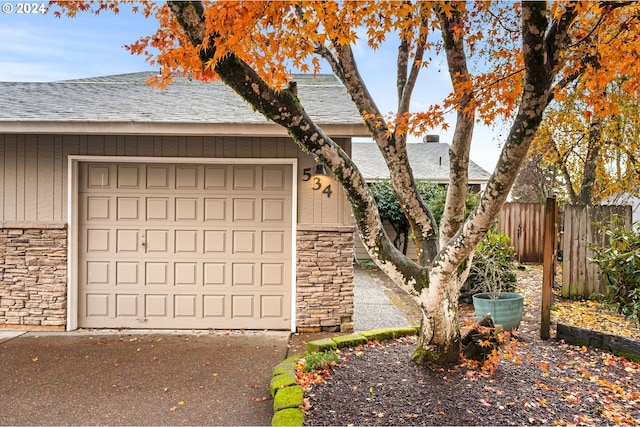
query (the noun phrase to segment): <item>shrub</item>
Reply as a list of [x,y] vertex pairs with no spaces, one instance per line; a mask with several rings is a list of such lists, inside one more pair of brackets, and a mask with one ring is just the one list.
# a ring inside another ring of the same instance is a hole
[[[394,240],[394,245],[406,255],[407,245],[410,232],[410,228],[409,223],[393,191],[390,180],[371,182],[370,187],[379,209],[382,220],[390,223],[394,229],[396,236]],[[444,210],[447,191],[447,187],[438,184],[420,181],[416,181],[416,187],[422,198],[431,212],[437,225],[439,226]],[[470,190],[467,194],[465,205],[465,218],[477,204],[477,195]]]
[[[379,210],[382,221],[387,221],[393,228],[396,234],[393,244],[406,255],[410,229],[409,223],[393,191],[390,181],[386,180],[384,181],[377,181],[370,184],[371,189]],[[429,203],[436,195],[445,191],[441,186],[433,183],[416,182],[416,186],[422,198],[430,207]],[[439,222],[439,215],[435,220]]]
[[489,230],[480,243],[476,251],[471,264],[470,271],[464,286],[469,295],[481,292],[497,293],[502,292],[514,292],[516,283],[516,275],[515,250],[510,243],[510,239],[505,233]]
[[306,354],[304,364],[304,372],[321,371],[335,364],[339,360],[339,356],[333,351],[326,351],[322,352],[310,352]]
[[[425,200],[435,219],[437,224],[439,225],[444,212],[444,210],[447,194],[447,186],[439,188],[438,192],[434,192],[432,197]],[[471,190],[469,190],[466,195],[465,204],[465,219],[476,206],[478,199],[478,195]]]
[[600,270],[600,274],[604,277],[608,285],[604,298],[606,302],[614,304],[620,314],[624,315],[629,321],[640,323],[640,223],[635,223],[631,230],[622,227],[618,227],[612,230],[603,230],[609,241],[608,245],[602,247],[590,246],[595,254],[591,261],[597,264]]

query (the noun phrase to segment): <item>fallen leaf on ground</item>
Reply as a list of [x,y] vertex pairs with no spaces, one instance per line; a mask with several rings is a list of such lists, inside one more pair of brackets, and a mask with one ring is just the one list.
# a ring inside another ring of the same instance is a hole
[[582,328],[589,329],[629,338],[640,339],[640,328],[633,323],[628,321],[620,314],[604,305],[600,302],[591,300],[570,300],[559,298],[555,299],[552,312],[552,321],[556,323],[563,323]]

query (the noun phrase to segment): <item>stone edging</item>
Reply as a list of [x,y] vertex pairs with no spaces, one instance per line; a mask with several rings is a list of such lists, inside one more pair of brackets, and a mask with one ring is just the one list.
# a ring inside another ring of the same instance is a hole
[[557,323],[557,332],[556,339],[563,340],[567,343],[575,345],[599,348],[617,355],[626,357],[635,360],[640,360],[640,340],[632,339],[573,326]]
[[[295,367],[297,361],[303,355],[297,354],[286,359],[274,367],[270,384],[270,392],[273,399],[274,415],[271,422],[271,426],[302,426],[304,422],[304,413],[302,409],[304,401],[304,388],[297,383]],[[379,341],[407,336],[419,335],[419,327],[406,327],[404,328],[384,328],[370,330],[348,335],[317,340],[307,343],[307,353],[320,352],[365,344],[371,341]]]

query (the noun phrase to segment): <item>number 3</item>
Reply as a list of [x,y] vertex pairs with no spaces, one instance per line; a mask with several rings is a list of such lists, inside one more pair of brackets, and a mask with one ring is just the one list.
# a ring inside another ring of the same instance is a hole
[[314,184],[313,191],[318,190],[322,187],[321,180],[319,177],[315,177],[314,180]]

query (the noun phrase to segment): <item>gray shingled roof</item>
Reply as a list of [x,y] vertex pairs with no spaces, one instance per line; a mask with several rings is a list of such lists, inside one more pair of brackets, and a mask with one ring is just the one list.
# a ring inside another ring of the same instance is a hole
[[[407,144],[408,155],[415,179],[441,183],[449,183],[449,152],[450,144],[430,142],[428,143],[411,143]],[[352,157],[367,181],[385,180],[390,178],[389,171],[383,158],[375,143],[353,142],[352,147]],[[469,180],[471,184],[486,183],[491,174],[472,161],[469,166]]]
[[[28,122],[105,123],[109,122],[154,123],[265,124],[269,122],[260,114],[256,112],[227,86],[220,82],[202,82],[178,77],[167,90],[153,89],[144,82],[153,72],[137,73],[53,82],[0,82],[0,131],[3,123],[14,122]],[[354,125],[362,136],[367,134],[361,118],[344,87],[335,76],[326,74],[316,76],[296,75],[299,96],[310,116],[319,124],[331,124]]]

